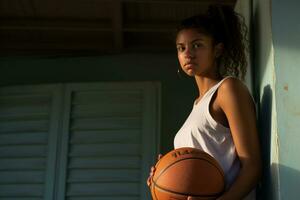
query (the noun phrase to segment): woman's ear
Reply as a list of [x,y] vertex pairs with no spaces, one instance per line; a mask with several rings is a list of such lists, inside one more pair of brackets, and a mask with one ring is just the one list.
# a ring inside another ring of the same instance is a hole
[[223,43],[219,43],[215,45],[215,57],[218,58],[221,56],[224,50],[224,44]]

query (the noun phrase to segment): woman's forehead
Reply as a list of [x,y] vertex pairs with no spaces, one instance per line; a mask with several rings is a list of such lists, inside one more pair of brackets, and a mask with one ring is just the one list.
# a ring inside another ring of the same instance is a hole
[[176,43],[187,42],[191,42],[195,40],[210,41],[211,41],[212,38],[206,34],[202,33],[199,31],[195,29],[183,29],[177,34]]

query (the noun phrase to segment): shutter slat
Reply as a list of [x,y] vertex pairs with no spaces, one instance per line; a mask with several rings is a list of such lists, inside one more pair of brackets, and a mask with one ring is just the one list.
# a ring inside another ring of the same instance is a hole
[[44,172],[40,170],[33,171],[31,170],[29,171],[0,171],[0,184],[6,184],[18,183],[16,184],[25,183],[41,183],[41,185],[44,181]]
[[114,169],[116,170],[110,169],[82,169],[78,170],[70,170],[69,172],[68,179],[68,183],[83,182],[134,182],[138,182],[139,180],[139,170],[137,169]]
[[125,103],[129,102],[140,103],[141,101],[141,92],[136,90],[128,91],[130,90],[117,90],[111,91],[107,90],[97,91],[76,91],[76,92],[73,97],[72,102],[73,105],[78,104],[99,104],[112,103],[116,103],[125,102]]
[[49,112],[49,108],[48,105],[31,105],[25,106],[27,105],[19,106],[7,106],[1,105],[0,110],[0,116],[3,116],[15,113],[18,113],[18,115],[22,115],[34,114],[32,115],[39,114],[46,114]]
[[0,169],[1,170],[14,170],[25,169],[23,170],[32,169],[34,170],[39,169],[44,169],[46,165],[46,162],[44,158],[18,158],[12,159],[14,158],[9,158],[3,159],[5,158],[0,158],[0,164],[1,162]]
[[11,145],[7,146],[0,146],[0,158],[3,157],[41,157],[46,155],[46,146],[44,145]]
[[117,156],[115,157],[83,157],[79,158],[75,157],[71,157],[69,163],[69,169],[73,169],[88,168],[90,169],[95,168],[118,169],[122,168],[129,169],[136,169],[140,167],[140,158],[136,156],[130,156],[132,157],[127,156],[119,157],[121,156]]
[[89,144],[83,145],[85,144],[75,145],[71,145],[70,147],[70,151],[69,155],[72,156],[98,156],[103,155],[101,156],[113,155],[117,156],[132,155],[138,155],[139,153],[140,146],[137,144],[124,144],[114,143],[110,144],[104,143],[106,144]]
[[67,196],[84,195],[89,196],[89,195],[93,196],[94,195],[105,196],[111,195],[109,196],[118,195],[138,195],[139,193],[140,184],[138,183],[74,183],[69,185],[67,189]]
[[0,145],[3,144],[9,145],[14,144],[47,144],[48,136],[48,134],[46,133],[42,133],[38,132],[36,133],[28,133],[16,134],[10,133],[12,134],[0,134]]
[[12,121],[0,121],[0,133],[12,132],[16,132],[33,131],[47,131],[49,127],[49,121],[47,120],[43,120],[43,119],[41,120],[30,120]]
[[120,117],[114,117],[109,118],[101,118],[81,119],[76,119],[72,120],[71,126],[71,130],[86,130],[105,129],[135,129],[140,128],[141,124],[140,119],[136,117],[127,118],[125,117],[120,118]]
[[[49,104],[51,100],[51,96],[50,95],[34,94],[1,94],[0,92],[0,105],[22,105],[36,105],[36,104],[40,105],[45,104]],[[6,96],[1,96],[4,95]]]
[[71,135],[70,143],[72,144],[93,143],[117,143],[127,141],[125,142],[135,143],[139,143],[140,137],[140,131],[138,130],[110,130],[102,131],[104,130],[94,131],[86,132],[82,131],[72,132]]
[[2,112],[2,116],[0,113],[0,121],[10,120],[19,120],[17,121],[24,120],[29,120],[44,119],[48,119],[49,117],[48,113],[7,113],[3,114]]
[[92,117],[97,118],[95,117],[116,116],[137,116],[141,114],[141,106],[140,104],[136,104],[131,102],[132,103],[127,103],[111,104],[105,103],[107,104],[95,104],[81,105],[73,106],[72,118],[77,118]]
[[4,185],[0,185],[0,196],[1,198],[12,197],[42,197],[43,195],[44,189],[44,185],[42,184],[33,184],[25,183],[27,184]]

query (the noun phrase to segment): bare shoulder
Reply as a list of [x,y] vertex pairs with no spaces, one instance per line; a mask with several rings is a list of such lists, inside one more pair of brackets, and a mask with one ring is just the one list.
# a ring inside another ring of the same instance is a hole
[[243,103],[243,104],[247,103],[252,104],[254,103],[252,99],[251,95],[247,87],[242,81],[238,79],[233,77],[230,77],[228,78],[222,82],[218,90],[219,101],[221,105],[224,104],[228,104],[229,102],[236,103]]
[[219,88],[219,90],[225,91],[228,92],[232,91],[233,92],[239,92],[241,89],[241,92],[249,92],[246,86],[242,81],[237,78],[231,77],[227,78],[226,78],[221,84]]

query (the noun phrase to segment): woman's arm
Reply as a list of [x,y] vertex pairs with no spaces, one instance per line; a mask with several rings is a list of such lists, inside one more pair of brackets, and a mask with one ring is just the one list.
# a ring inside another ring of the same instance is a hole
[[237,154],[241,162],[241,169],[236,179],[232,185],[219,200],[239,200],[246,196],[257,184],[261,175],[261,160],[258,133],[256,125],[256,117],[255,106],[247,88],[239,79],[229,78],[223,82],[219,89],[219,99],[217,96],[217,101],[227,118],[235,145]]
[[[237,154],[241,162],[241,169],[236,179],[230,188],[220,197],[216,200],[239,200],[246,196],[257,184],[261,175],[261,161],[258,134],[256,126],[256,121],[255,106],[247,88],[239,79],[229,78],[222,83],[218,90],[219,90],[216,98],[216,102],[226,115],[231,131]],[[198,200],[194,197],[189,197],[188,200]]]

